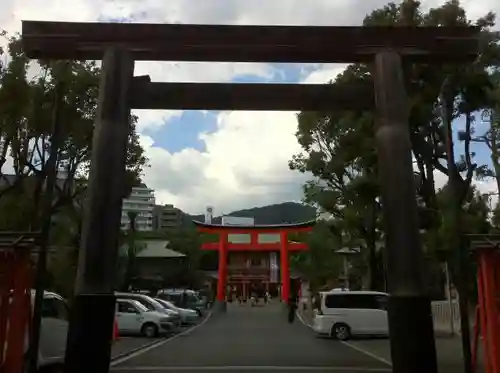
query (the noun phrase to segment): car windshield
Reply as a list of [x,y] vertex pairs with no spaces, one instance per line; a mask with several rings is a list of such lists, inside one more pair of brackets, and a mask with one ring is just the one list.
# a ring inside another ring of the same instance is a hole
[[149,311],[148,308],[144,306],[141,302],[137,301],[133,301],[133,303],[137,310],[141,312],[147,312]]
[[170,309],[177,309],[177,307],[172,303],[168,301],[161,299],[156,299],[158,302]]
[[164,308],[164,306],[156,300],[155,299],[148,296],[147,296],[142,297],[134,299],[139,302],[150,311],[160,310]]

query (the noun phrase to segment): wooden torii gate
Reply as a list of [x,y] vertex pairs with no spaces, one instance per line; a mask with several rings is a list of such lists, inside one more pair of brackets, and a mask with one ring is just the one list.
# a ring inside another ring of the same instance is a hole
[[[121,194],[124,172],[130,109],[278,110],[329,111],[336,110],[369,110],[376,106],[379,118],[376,133],[384,215],[387,228],[386,259],[387,277],[390,294],[389,317],[393,371],[397,373],[437,373],[436,355],[430,305],[423,283],[423,257],[420,240],[408,123],[408,106],[401,62],[448,63],[464,63],[473,61],[478,53],[479,29],[472,27],[404,27],[250,26],[167,24],[126,24],[23,21],[22,40],[27,57],[46,60],[55,59],[103,60],[98,113],[96,118],[85,220],[82,235],[82,245],[66,361],[66,373],[103,372],[108,370],[110,353],[109,338],[112,333],[115,302],[112,283],[117,253],[120,224]],[[359,62],[373,64],[374,88],[364,85],[339,88],[335,85],[251,84],[151,83],[148,77],[133,77],[135,60],[165,61],[335,63]]]

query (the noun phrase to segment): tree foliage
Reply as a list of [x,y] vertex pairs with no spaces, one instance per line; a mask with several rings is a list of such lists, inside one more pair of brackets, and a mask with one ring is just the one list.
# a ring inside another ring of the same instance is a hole
[[[470,186],[474,177],[483,178],[493,175],[486,165],[477,164],[471,146],[476,120],[476,113],[494,107],[498,83],[491,72],[498,68],[500,57],[497,37],[491,30],[495,22],[495,15],[490,12],[475,21],[469,20],[465,11],[457,0],[451,0],[424,13],[418,1],[405,0],[398,4],[391,3],[370,13],[362,24],[366,26],[454,26],[477,25],[481,31],[481,54],[473,64],[465,65],[405,64],[403,68],[409,104],[409,126],[416,171],[418,175],[418,194],[422,220],[427,231],[427,242],[432,249],[445,244],[442,240],[449,218],[446,207],[451,203],[460,206],[460,210],[469,209],[464,218],[474,220],[472,226],[482,230],[489,229],[482,199]],[[377,250],[383,234],[384,226],[381,215],[380,193],[374,135],[375,120],[374,113],[338,110],[327,112],[303,112],[299,114],[297,138],[303,150],[290,160],[290,168],[313,176],[304,188],[306,202],[334,216],[332,230],[340,239],[337,245],[361,246],[370,273],[370,287],[378,288],[376,272],[381,258]],[[373,85],[371,66],[363,64],[351,64],[330,83],[339,87],[357,84]],[[447,203],[443,202],[443,195],[450,192],[448,187],[438,193],[435,183],[435,171],[453,177],[458,192],[452,201],[447,196]],[[460,144],[454,144],[452,133],[461,130],[462,154],[455,154]],[[477,215],[472,214],[472,207]]]
[[342,266],[342,261],[339,255],[335,253],[335,249],[338,247],[336,238],[331,232],[329,226],[326,222],[319,222],[314,228],[312,232],[305,235],[301,235],[297,239],[308,244],[309,250],[306,252],[297,253],[291,256],[290,263],[291,267],[299,272],[303,276],[309,279],[311,288],[314,292],[334,278],[331,274],[340,273]]
[[[56,166],[59,171],[55,188],[51,214],[53,223],[50,235],[51,250],[48,266],[51,273],[50,285],[67,296],[71,295],[75,276],[82,221],[82,213],[92,150],[92,141],[98,96],[100,69],[94,61],[30,61],[23,52],[20,37],[9,38],[8,48],[0,52],[0,60],[5,61],[0,67],[0,230],[22,231],[27,230],[38,230],[46,216],[41,216],[49,167],[49,152],[52,146],[57,146],[57,157]],[[126,161],[126,176],[124,183],[123,196],[127,195],[132,186],[139,181],[147,160],[136,130],[137,118],[131,116]],[[55,110],[57,104],[59,108],[60,137],[58,143],[54,142]]]
[[[19,203],[18,214],[26,218],[20,219],[15,216],[0,220],[1,229],[27,229],[40,223],[40,205],[43,194],[48,171],[48,151],[52,145],[52,138],[54,123],[54,111],[56,86],[60,85],[62,92],[60,99],[61,140],[57,150],[57,168],[62,172],[56,186],[55,200],[53,208],[55,213],[63,207],[79,203],[85,191],[92,150],[92,139],[97,102],[100,69],[94,61],[30,61],[23,52],[20,38],[14,37],[10,41],[4,56],[7,62],[0,72],[0,211],[10,210],[11,206]],[[137,118],[132,117],[130,121],[129,143],[127,150],[127,182],[123,192],[126,196],[132,185],[138,182],[147,160],[135,129]]]

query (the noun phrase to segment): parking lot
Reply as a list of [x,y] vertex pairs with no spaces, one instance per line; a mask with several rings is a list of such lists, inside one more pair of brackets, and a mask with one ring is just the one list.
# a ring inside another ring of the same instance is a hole
[[[441,334],[437,334],[435,338],[439,369],[439,372],[456,372],[463,371],[463,365],[461,340],[458,335],[452,336]],[[347,342],[342,342],[350,347],[358,350],[390,364],[391,360],[390,346],[390,342],[388,338],[364,338],[362,339],[354,339]],[[483,372],[483,358],[482,351],[478,350],[478,373]],[[310,323],[307,319],[299,314],[299,320],[306,325]]]
[[[171,372],[175,371],[193,373],[202,371],[247,372],[262,372],[289,371],[306,373],[317,372],[391,372],[390,344],[388,338],[368,339],[353,339],[346,343],[325,338],[317,338],[309,327],[299,319],[293,325],[286,322],[286,313],[280,303],[253,308],[246,305],[229,304],[227,314],[216,313],[195,327],[168,338],[154,340],[142,338],[124,338],[114,347],[113,354],[112,371],[125,373],[140,372]],[[453,372],[462,370],[462,359],[460,338],[437,337],[436,340],[440,372]]]
[[114,342],[112,346],[111,357],[112,363],[143,350],[164,342],[167,340],[186,333],[192,328],[202,324],[211,316],[211,312],[205,312],[203,317],[197,325],[184,326],[175,333],[171,333],[160,337],[152,338],[148,338],[141,336],[133,336],[129,335],[125,336],[119,336],[118,340]]
[[237,372],[250,371],[269,372],[273,371],[316,372],[391,372],[390,363],[346,344],[333,340],[316,338],[308,327],[297,321],[293,324],[289,324],[282,304],[277,303],[260,307],[252,307],[245,305],[230,304],[226,314],[215,314],[207,321],[186,334],[166,341],[153,348],[115,360],[112,365],[112,372],[168,372],[177,371],[188,372],[211,371]]

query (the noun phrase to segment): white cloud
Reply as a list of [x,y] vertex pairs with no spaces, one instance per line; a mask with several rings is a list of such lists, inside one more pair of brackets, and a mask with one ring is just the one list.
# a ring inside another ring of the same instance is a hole
[[[219,115],[216,132],[199,135],[207,149],[201,152],[194,149],[185,149],[173,154],[154,145],[154,140],[142,134],[141,139],[151,160],[151,167],[146,170],[145,181],[157,191],[158,200],[164,203],[173,203],[190,212],[200,212],[206,204],[215,206],[218,212],[227,212],[239,208],[301,198],[301,186],[304,176],[288,170],[287,162],[293,154],[300,150],[295,140],[296,120],[293,113],[262,112],[258,113],[238,112],[224,112]],[[266,0],[206,0],[197,2],[195,7],[192,0],[72,0],[70,4],[61,0],[0,0],[0,27],[12,32],[20,30],[20,19],[79,21],[94,21],[100,18],[127,18],[139,22],[166,22],[244,24],[358,25],[367,13],[386,4],[388,0],[317,0],[310,2],[295,0],[270,1]],[[228,81],[241,74],[254,74],[264,81],[281,72],[263,64],[239,64],[163,63],[143,62],[136,65],[136,75],[150,74],[154,81]],[[335,77],[343,68],[338,65],[309,65],[303,67],[302,81],[309,83],[323,83]],[[139,129],[156,128],[176,116],[180,112],[150,111],[139,111]],[[500,3],[492,0],[468,0],[462,2],[474,18],[494,9],[500,14]],[[444,0],[423,0],[425,8],[442,4]]]

